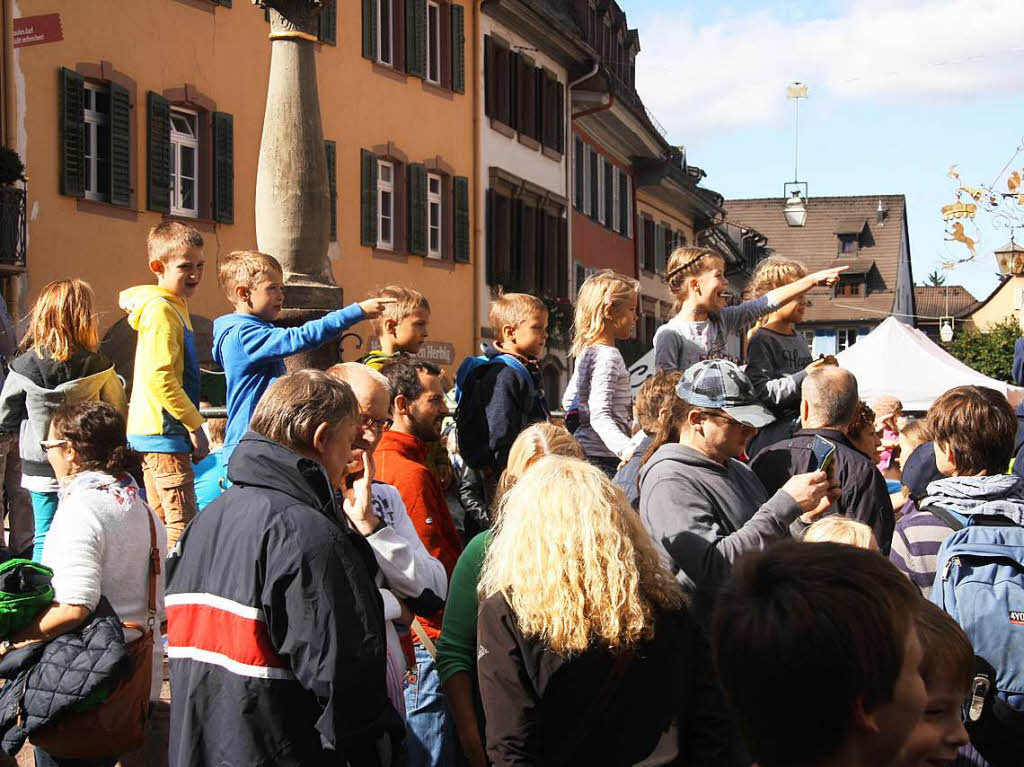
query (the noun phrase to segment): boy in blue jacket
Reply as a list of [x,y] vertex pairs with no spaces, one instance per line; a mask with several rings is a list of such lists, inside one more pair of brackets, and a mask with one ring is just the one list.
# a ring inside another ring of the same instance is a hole
[[234,313],[218,317],[214,323],[213,351],[215,359],[226,373],[228,418],[225,436],[225,451],[229,453],[248,429],[251,416],[262,394],[273,380],[285,374],[284,357],[316,348],[360,321],[378,316],[388,299],[372,299],[351,305],[294,328],[278,328],[271,323],[281,314],[284,297],[283,270],[275,257],[255,251],[234,251],[219,262],[218,280],[234,307]]

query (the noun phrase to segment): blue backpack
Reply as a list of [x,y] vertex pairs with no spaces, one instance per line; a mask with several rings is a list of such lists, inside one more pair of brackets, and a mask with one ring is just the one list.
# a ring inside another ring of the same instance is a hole
[[969,516],[967,524],[944,540],[938,555],[936,576],[930,599],[955,619],[970,639],[978,662],[969,702],[965,710],[965,723],[975,746],[993,764],[1004,763],[996,754],[1015,754],[1014,764],[1024,747],[1024,527],[1017,526],[1002,518]]
[[493,465],[494,461],[489,448],[489,431],[486,414],[487,398],[481,396],[476,385],[487,368],[494,365],[503,365],[515,370],[528,386],[529,401],[533,402],[537,395],[533,377],[525,365],[513,356],[504,353],[491,358],[484,355],[467,357],[460,365],[456,374],[455,398],[457,403],[455,422],[460,454],[467,467],[478,469]]

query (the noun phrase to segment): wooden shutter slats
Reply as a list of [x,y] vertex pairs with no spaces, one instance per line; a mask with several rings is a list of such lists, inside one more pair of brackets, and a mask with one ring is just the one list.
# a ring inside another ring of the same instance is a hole
[[169,124],[170,102],[155,92],[149,91],[147,95],[147,209],[168,214],[170,210],[170,187],[171,183],[170,164],[170,129]]
[[131,204],[132,181],[130,172],[131,154],[131,107],[129,90],[111,81],[109,85],[110,105],[109,125],[110,130],[110,202],[115,205],[126,206]]
[[454,219],[454,258],[455,262],[470,263],[470,232],[469,209],[469,190],[468,177],[456,176],[453,183]]
[[465,93],[465,35],[464,6],[452,4],[450,8],[451,38],[451,87],[454,92]]
[[485,86],[485,114],[491,118],[496,118],[497,92],[497,72],[496,47],[491,36],[487,35],[484,39],[484,64]]
[[362,56],[371,60],[376,61],[378,57],[378,51],[377,47],[378,39],[377,0],[362,0]]
[[604,176],[604,196],[605,226],[610,229],[614,227],[614,167],[612,163],[606,160],[604,164],[603,172]]
[[361,167],[361,194],[360,237],[361,245],[372,247],[377,246],[377,161],[375,156],[371,151],[360,149]]
[[666,263],[665,250],[665,228],[659,224],[655,224],[654,243],[655,272],[660,274],[664,272]]
[[59,70],[59,118],[61,151],[60,160],[60,194],[83,198],[85,190],[84,167],[84,77],[66,68]]
[[569,299],[569,269],[568,246],[568,210],[565,218],[559,217],[557,224],[558,235],[557,248],[557,280],[555,297]]
[[424,165],[420,163],[410,163],[408,167],[408,208],[409,232],[408,249],[410,253],[418,255],[426,255],[427,247],[426,227],[427,221],[427,173]]
[[330,226],[329,241],[337,241],[337,200],[336,155],[336,142],[332,140],[324,140],[326,164],[328,177],[330,220]]
[[219,222],[233,223],[233,192],[234,188],[233,153],[233,118],[231,114],[223,112],[213,112],[213,219]]
[[426,78],[426,0],[406,0],[406,70],[409,74],[423,78]]
[[323,4],[320,11],[318,33],[319,42],[336,45],[337,35],[337,0],[323,0]]

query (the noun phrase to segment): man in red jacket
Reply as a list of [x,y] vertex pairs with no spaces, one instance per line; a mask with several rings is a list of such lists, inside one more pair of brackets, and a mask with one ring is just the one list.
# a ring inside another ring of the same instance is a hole
[[[392,427],[383,434],[375,455],[378,463],[376,477],[397,488],[420,538],[430,554],[442,563],[449,578],[461,551],[462,544],[438,480],[426,465],[427,444],[440,440],[443,420],[448,414],[440,378],[441,370],[431,363],[410,358],[403,358],[382,368],[392,387]],[[448,767],[455,764],[455,735],[433,659],[433,644],[439,636],[443,611],[419,619],[427,638],[414,637],[416,669],[407,674],[404,687],[407,713],[409,767],[431,766]]]

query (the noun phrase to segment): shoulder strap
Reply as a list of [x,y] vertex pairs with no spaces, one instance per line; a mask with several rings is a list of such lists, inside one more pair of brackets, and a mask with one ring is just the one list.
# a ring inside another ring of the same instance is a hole
[[618,689],[623,678],[630,668],[635,657],[635,648],[629,647],[618,652],[598,695],[593,700],[575,729],[563,743],[558,756],[552,763],[559,766],[573,764],[579,748],[592,733],[601,715],[605,710]]
[[183,328],[187,330],[189,328],[189,324],[175,305],[169,300],[165,298],[158,298],[157,300],[163,301],[171,307],[171,308],[182,322]]
[[932,514],[941,520],[955,532],[963,528],[964,524],[957,516],[947,510],[935,505],[931,505],[920,510]]
[[508,367],[516,371],[526,382],[531,392],[534,390],[534,384],[532,374],[520,360],[509,354],[499,354],[494,361],[500,361]]
[[158,547],[155,525],[153,518],[153,512],[147,504],[143,504],[148,520],[150,532],[150,564],[148,576],[148,601],[147,610],[149,631],[153,631],[156,620],[156,576],[160,574],[161,568],[162,553]]

